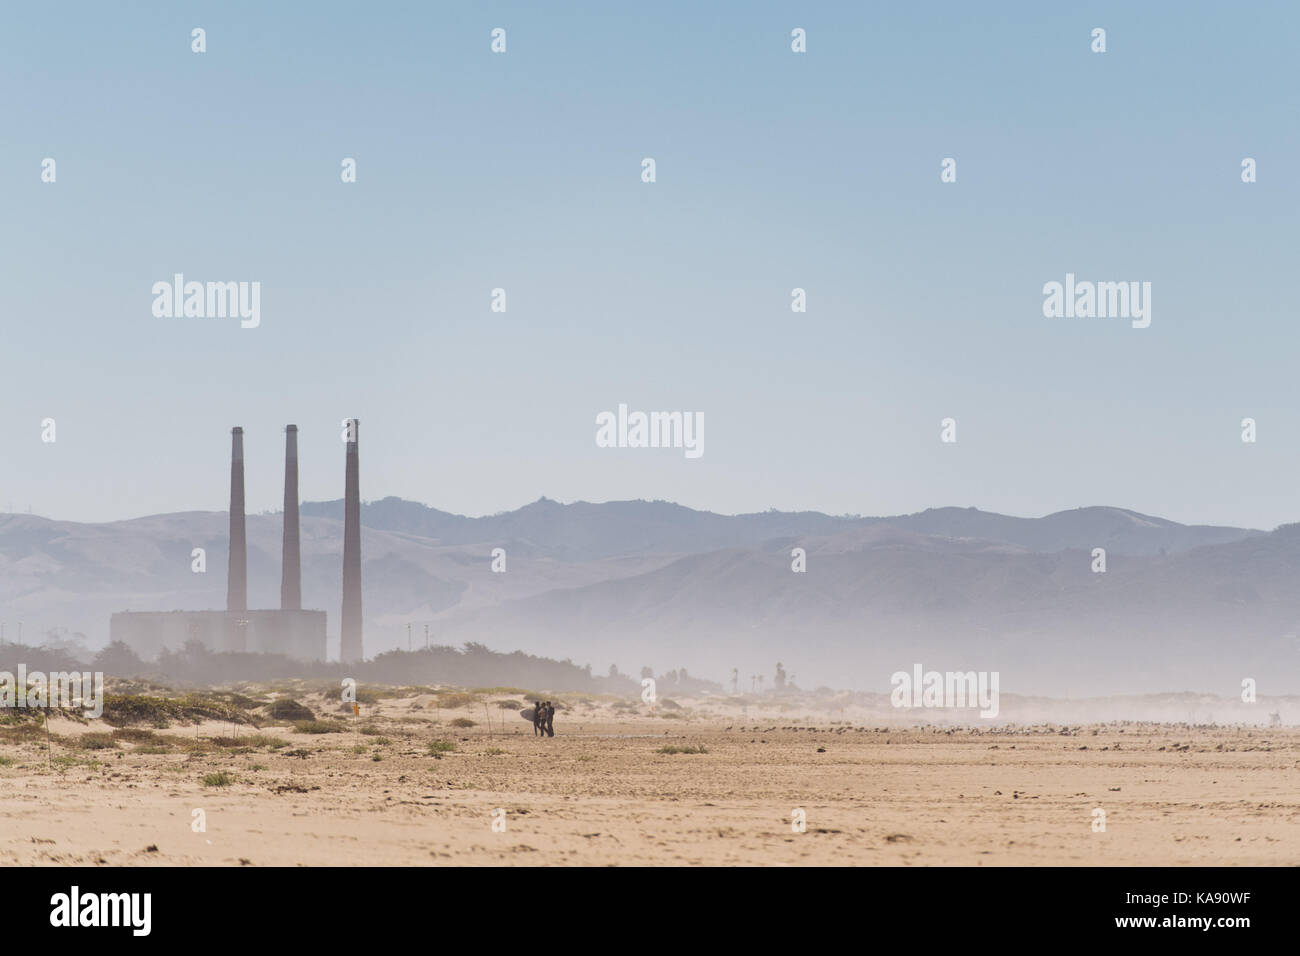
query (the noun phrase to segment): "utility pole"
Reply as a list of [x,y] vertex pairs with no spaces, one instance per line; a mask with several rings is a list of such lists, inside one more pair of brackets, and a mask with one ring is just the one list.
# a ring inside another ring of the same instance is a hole
[[427,623],[424,625],[425,645],[426,651],[429,647],[429,626]]
[[412,649],[411,641],[412,625],[409,621],[407,626],[408,630],[408,654]]

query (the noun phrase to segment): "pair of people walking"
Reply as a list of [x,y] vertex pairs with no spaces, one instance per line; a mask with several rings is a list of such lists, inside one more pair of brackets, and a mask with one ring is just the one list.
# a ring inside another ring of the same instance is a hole
[[549,700],[544,702],[536,702],[533,711],[533,721],[535,736],[544,734],[550,737],[554,737],[553,720],[555,708]]

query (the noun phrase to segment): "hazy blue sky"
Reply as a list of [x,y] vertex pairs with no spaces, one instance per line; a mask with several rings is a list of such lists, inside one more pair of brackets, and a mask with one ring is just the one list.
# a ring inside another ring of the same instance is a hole
[[[1089,504],[1116,504],[1181,520],[1267,527],[1300,518],[1300,426],[1295,292],[1300,204],[1300,8],[1295,4],[438,3],[276,4],[7,4],[0,13],[0,402],[0,506],[82,521],[226,506],[230,425],[246,428],[249,510],[279,508],[283,424],[300,424],[304,499],[343,494],[342,417],[361,418],[362,496],[400,495],[468,515],[505,510],[535,499],[663,498],[722,512],[788,508],[885,515],[955,504],[1030,516]],[[1143,331],[1120,319],[1044,319],[1042,285],[1069,272],[1082,279],[1151,281],[1153,322]],[[261,327],[241,330],[237,319],[155,319],[150,286],[179,272],[193,280],[261,281]],[[704,413],[704,455],[595,447],[595,415],[618,406]],[[940,444],[939,421],[957,418],[958,443]],[[958,183],[940,184],[940,160],[957,158]],[[1258,444],[1239,440],[1244,416],[1259,420]],[[492,28],[507,29],[508,53],[489,52]],[[358,160],[358,183],[340,183],[342,158]],[[791,288],[807,289],[808,313],[790,312]],[[790,52],[792,28],[807,29],[808,53]],[[1240,161],[1256,158],[1259,182],[1241,183]],[[492,288],[507,289],[508,312],[489,311]],[[1107,29],[1107,53],[1090,52],[1092,28]],[[45,156],[57,159],[57,184],[39,181]],[[207,53],[190,52],[194,26],[207,29]],[[42,418],[56,418],[57,443],[41,443]],[[656,158],[658,182],[640,182],[645,156]]]

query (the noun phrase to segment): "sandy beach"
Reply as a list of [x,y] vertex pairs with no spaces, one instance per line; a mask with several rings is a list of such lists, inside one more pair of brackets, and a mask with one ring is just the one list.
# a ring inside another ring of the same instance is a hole
[[[1300,863],[1300,730],[1278,728],[1212,728],[1138,723],[987,730],[866,726],[849,720],[803,723],[788,715],[728,715],[716,706],[685,707],[670,715],[594,699],[570,700],[556,718],[556,738],[538,738],[516,712],[485,710],[478,696],[449,709],[427,694],[364,704],[358,717],[326,716],[324,699],[307,699],[334,732],[312,733],[290,724],[252,726],[212,721],[164,728],[120,727],[53,719],[48,746],[43,728],[0,733],[0,861],[6,864],[195,865],[1149,865],[1280,865]],[[798,808],[806,815],[803,833],[794,829]]]

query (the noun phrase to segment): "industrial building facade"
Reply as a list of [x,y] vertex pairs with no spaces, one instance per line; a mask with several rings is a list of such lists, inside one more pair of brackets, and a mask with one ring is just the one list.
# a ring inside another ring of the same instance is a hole
[[112,615],[110,623],[111,640],[123,642],[144,660],[154,659],[163,650],[179,651],[189,641],[197,641],[213,652],[233,651],[256,653],[275,653],[302,660],[324,660],[326,652],[326,612],[319,610],[296,610],[268,609],[237,612],[224,611],[119,612]]

